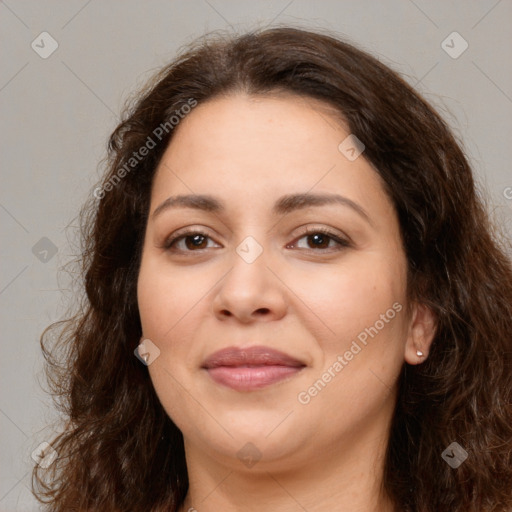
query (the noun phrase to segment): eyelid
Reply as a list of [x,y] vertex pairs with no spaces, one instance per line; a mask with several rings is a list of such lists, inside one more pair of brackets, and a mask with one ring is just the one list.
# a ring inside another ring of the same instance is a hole
[[[321,226],[309,226],[299,234],[295,236],[294,240],[291,244],[295,245],[297,241],[307,236],[315,234],[321,234],[325,235],[333,240],[338,244],[338,248],[324,249],[316,249],[312,248],[308,249],[300,249],[305,251],[309,250],[317,253],[322,252],[329,252],[333,250],[338,250],[341,248],[351,247],[353,244],[350,238],[346,235],[340,232],[336,231],[332,229]],[[290,244],[287,244],[288,248]]]
[[[185,238],[189,236],[200,235],[205,237],[220,245],[211,235],[209,232],[209,230],[203,227],[199,228],[185,227],[174,232],[170,235],[164,239],[163,243],[159,247],[163,249],[170,250],[172,245],[176,243],[179,240]],[[194,252],[192,251],[185,251],[188,252]]]
[[[339,246],[335,248],[321,249],[308,248],[310,249],[299,248],[302,251],[311,251],[316,253],[325,252],[331,252],[352,246],[352,242],[349,237],[342,233],[322,226],[308,226],[295,236],[292,242],[288,243],[284,248],[294,248],[299,240],[310,235],[317,234],[321,234],[325,235],[335,242]],[[170,251],[172,246],[182,239],[196,235],[200,235],[212,241],[216,244],[220,245],[209,233],[209,229],[201,228],[185,227],[174,232],[163,241],[160,248]],[[194,251],[187,251],[177,250],[177,252],[188,253],[205,251],[208,247]]]

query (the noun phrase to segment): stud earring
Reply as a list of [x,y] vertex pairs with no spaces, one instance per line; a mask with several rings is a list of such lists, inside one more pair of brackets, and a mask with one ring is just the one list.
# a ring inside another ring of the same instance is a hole
[[418,357],[423,357],[423,355],[424,355],[422,351],[418,350],[417,351],[416,353]]

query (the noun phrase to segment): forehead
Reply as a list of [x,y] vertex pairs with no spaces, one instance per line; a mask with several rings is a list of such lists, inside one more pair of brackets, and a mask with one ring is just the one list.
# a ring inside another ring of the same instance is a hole
[[191,193],[217,195],[229,202],[249,207],[264,204],[272,198],[292,193],[304,193],[311,191],[321,193],[336,192],[362,202],[389,202],[377,173],[363,157],[350,161],[338,147],[349,135],[340,115],[329,106],[318,100],[291,95],[267,96],[250,96],[243,93],[214,99],[196,107],[180,122],[160,162],[153,185],[152,196],[153,207],[172,194],[187,194]]

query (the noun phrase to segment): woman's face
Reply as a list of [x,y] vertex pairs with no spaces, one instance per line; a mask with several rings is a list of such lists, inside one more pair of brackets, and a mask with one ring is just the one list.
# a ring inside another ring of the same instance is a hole
[[183,433],[187,450],[234,465],[258,463],[264,468],[321,460],[338,452],[346,455],[363,443],[382,443],[393,411],[397,378],[405,359],[412,359],[413,319],[406,313],[406,264],[396,214],[378,176],[366,160],[343,127],[323,103],[294,96],[257,97],[238,94],[201,104],[182,120],[156,171],[138,284],[138,299],[144,335],[161,352],[149,366],[152,381],[164,409]]

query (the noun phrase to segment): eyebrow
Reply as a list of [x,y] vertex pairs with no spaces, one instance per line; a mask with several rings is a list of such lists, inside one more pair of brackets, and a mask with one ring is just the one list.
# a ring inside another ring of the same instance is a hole
[[[272,210],[274,214],[284,215],[294,211],[311,207],[318,207],[326,205],[336,204],[350,208],[369,223],[372,224],[369,216],[365,209],[357,203],[346,197],[336,194],[326,194],[300,193],[282,196],[275,203]],[[165,211],[178,208],[190,208],[208,212],[217,213],[225,211],[224,205],[217,199],[212,196],[206,195],[191,194],[185,195],[171,196],[164,201],[156,208],[152,214],[153,219]]]

